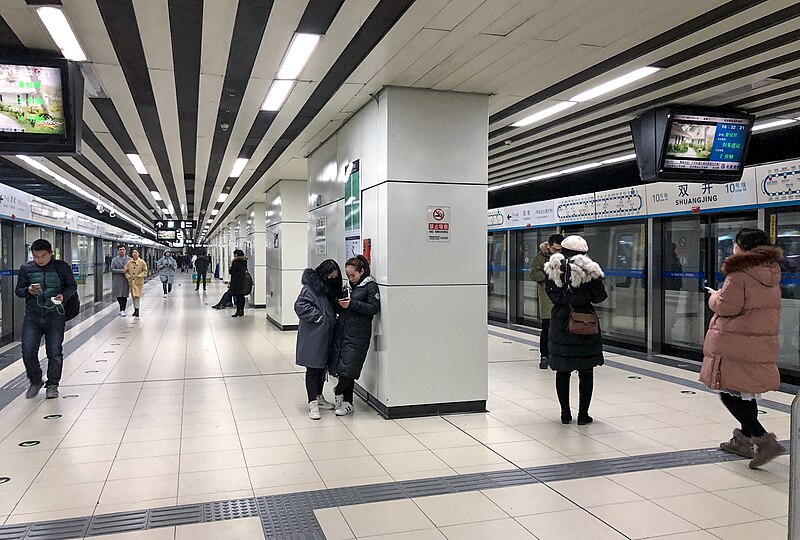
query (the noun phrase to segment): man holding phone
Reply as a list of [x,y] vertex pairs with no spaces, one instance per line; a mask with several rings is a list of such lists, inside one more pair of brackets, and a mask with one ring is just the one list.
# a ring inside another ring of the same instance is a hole
[[50,242],[39,238],[31,246],[33,259],[22,265],[19,271],[15,293],[18,297],[26,299],[26,308],[22,331],[22,353],[27,375],[30,381],[30,386],[26,393],[26,398],[30,399],[36,396],[44,385],[38,353],[42,337],[44,337],[48,363],[46,389],[46,399],[58,398],[58,389],[63,367],[63,341],[66,321],[62,305],[65,300],[77,293],[77,285],[69,264],[61,260],[54,259]]

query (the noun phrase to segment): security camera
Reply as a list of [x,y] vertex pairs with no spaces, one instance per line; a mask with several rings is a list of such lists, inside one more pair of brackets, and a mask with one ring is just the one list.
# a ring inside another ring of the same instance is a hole
[[218,126],[223,130],[221,131],[225,132],[229,129],[230,125],[228,122],[223,122]]
[[109,217],[111,218],[115,218],[116,216],[116,214],[114,210],[111,210],[109,213]]
[[103,207],[99,202],[96,207],[98,213],[102,214],[104,212],[104,208]]

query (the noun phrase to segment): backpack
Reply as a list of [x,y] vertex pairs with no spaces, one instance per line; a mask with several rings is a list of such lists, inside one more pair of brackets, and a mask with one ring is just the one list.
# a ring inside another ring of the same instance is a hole
[[254,282],[250,273],[246,272],[244,277],[243,290],[243,295],[247,295],[251,294],[253,287]]

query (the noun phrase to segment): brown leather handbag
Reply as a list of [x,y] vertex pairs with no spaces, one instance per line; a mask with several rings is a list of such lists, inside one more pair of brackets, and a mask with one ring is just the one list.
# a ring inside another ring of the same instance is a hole
[[576,312],[572,306],[565,291],[561,290],[570,309],[568,324],[568,330],[570,334],[587,336],[598,335],[600,332],[599,319],[594,312],[584,313]]

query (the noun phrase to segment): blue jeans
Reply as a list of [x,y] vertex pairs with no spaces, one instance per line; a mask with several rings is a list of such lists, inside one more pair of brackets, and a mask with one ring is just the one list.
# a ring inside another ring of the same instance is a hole
[[31,384],[42,385],[42,371],[39,360],[38,351],[41,344],[41,338],[45,337],[45,347],[48,360],[47,379],[47,386],[58,386],[61,378],[63,365],[63,342],[65,330],[65,316],[55,313],[51,313],[47,315],[39,315],[26,311],[22,331],[22,345],[23,361]]

